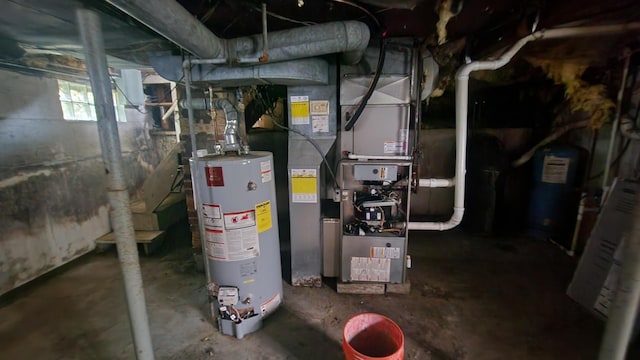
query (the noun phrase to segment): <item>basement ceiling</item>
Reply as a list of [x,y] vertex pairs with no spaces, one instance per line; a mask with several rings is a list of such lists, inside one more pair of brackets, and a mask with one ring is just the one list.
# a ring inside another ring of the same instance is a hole
[[[512,43],[535,28],[540,29],[569,24],[578,25],[628,22],[640,18],[640,2],[635,0],[603,1],[599,0],[527,1],[499,0],[363,0],[359,1],[337,0],[267,0],[268,28],[272,31],[337,20],[359,20],[369,24],[374,38],[384,32],[388,37],[407,36],[422,38],[430,48],[450,48],[472,58],[484,57]],[[75,8],[79,6],[96,8],[101,16],[110,65],[116,68],[128,68],[148,65],[146,54],[153,52],[180,52],[179,48],[130,17],[100,0],[69,1],[62,0],[7,0],[0,15],[0,65],[16,69],[45,67],[53,72],[82,71],[82,52],[75,22]],[[214,33],[224,39],[259,33],[261,29],[260,1],[244,0],[178,0],[181,4]],[[638,40],[638,33],[610,41],[593,43],[594,41],[543,43],[530,47],[532,53],[548,53],[551,45],[554,56],[561,57],[564,51],[573,56],[585,56],[594,60],[608,56],[627,44]],[[440,22],[441,32],[437,30],[441,14],[449,14],[450,20]]]

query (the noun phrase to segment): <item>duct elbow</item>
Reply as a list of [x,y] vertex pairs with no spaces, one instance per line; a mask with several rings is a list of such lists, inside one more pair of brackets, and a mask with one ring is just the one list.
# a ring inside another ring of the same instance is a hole
[[340,23],[344,26],[345,49],[341,56],[341,62],[346,65],[354,65],[360,62],[368,45],[370,38],[370,32],[367,25],[358,21],[345,21]]

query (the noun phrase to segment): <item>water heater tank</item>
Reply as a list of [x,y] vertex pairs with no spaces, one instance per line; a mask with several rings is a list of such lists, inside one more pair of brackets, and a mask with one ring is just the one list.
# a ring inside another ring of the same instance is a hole
[[240,338],[260,328],[263,320],[282,303],[282,287],[276,199],[273,171],[273,158],[270,152],[252,152],[247,155],[211,155],[191,160],[197,207],[206,266],[212,314],[217,320],[221,333]]

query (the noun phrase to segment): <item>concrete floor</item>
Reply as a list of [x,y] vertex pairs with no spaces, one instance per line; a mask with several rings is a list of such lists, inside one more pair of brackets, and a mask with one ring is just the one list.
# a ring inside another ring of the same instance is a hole
[[[219,334],[208,318],[203,274],[196,272],[188,244],[173,241],[157,255],[141,259],[154,347],[157,359],[343,359],[340,340],[342,327],[351,316],[361,312],[378,312],[391,318],[403,328],[406,336],[406,359],[595,359],[604,325],[584,311],[564,294],[575,265],[574,261],[550,244],[517,238],[475,238],[458,232],[413,234],[409,244],[414,266],[409,272],[412,288],[410,295],[338,295],[330,285],[319,288],[294,288],[285,283],[283,307],[266,320],[263,329],[240,340]],[[134,354],[117,257],[113,250],[102,254],[89,254],[58,271],[0,299],[0,359],[131,359]]]

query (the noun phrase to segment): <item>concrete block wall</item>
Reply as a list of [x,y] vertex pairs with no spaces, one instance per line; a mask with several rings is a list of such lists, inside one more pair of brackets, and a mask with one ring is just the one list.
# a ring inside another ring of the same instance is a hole
[[[64,121],[58,97],[57,79],[31,76],[0,70],[0,135],[0,230],[0,295],[41,275],[93,249],[95,239],[110,231],[109,211],[105,187],[106,177],[102,161],[96,121]],[[156,141],[148,136],[146,115],[127,108],[127,122],[118,123],[128,187],[134,195],[146,177],[158,163],[161,155],[155,148]]]

